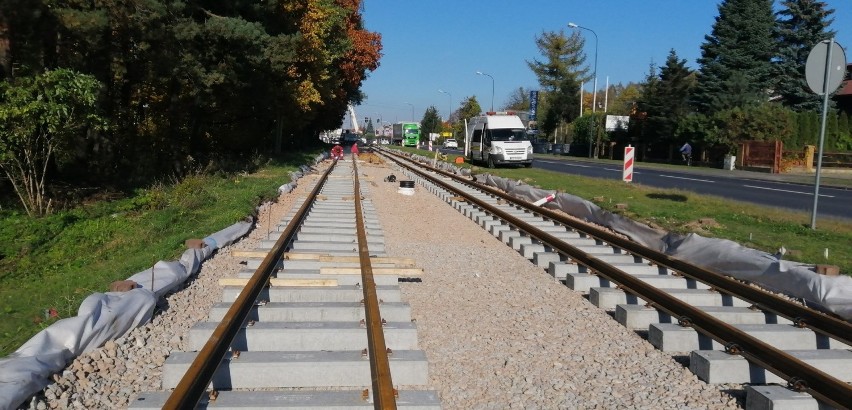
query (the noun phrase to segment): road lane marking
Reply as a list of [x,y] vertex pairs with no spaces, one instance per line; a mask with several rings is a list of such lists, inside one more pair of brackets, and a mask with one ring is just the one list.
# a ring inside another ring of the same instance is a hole
[[[811,195],[814,193],[810,192],[803,192],[788,190],[772,188],[755,186],[748,185],[744,185],[744,187],[759,189],[769,190],[776,191],[791,193],[805,195]],[[834,198],[834,196],[832,195],[825,195],[821,194],[818,196],[823,197],[830,198]]]
[[700,179],[693,178],[681,177],[666,175],[662,175],[662,174],[659,176],[669,178],[686,180],[704,182],[711,183],[715,183],[716,181]]

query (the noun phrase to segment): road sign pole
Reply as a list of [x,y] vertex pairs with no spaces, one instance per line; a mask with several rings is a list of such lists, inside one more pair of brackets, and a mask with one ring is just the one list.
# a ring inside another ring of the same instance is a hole
[[829,87],[831,76],[831,69],[832,53],[834,45],[834,38],[832,37],[828,43],[823,86],[823,103],[821,119],[821,126],[818,145],[817,166],[815,179],[814,196],[810,229],[815,230],[816,226],[817,210],[823,152],[824,138],[825,134],[828,105],[828,100],[830,92]]

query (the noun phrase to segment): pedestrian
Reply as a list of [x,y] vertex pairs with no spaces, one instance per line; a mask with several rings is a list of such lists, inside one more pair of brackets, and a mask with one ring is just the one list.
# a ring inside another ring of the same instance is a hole
[[337,144],[332,148],[331,152],[331,156],[332,160],[339,160],[343,159],[343,147],[338,144]]
[[359,153],[358,144],[356,141],[351,147],[351,152],[354,158],[357,159]]
[[691,165],[691,154],[692,150],[691,145],[687,142],[686,141],[682,147],[681,147],[679,151],[681,152],[683,160],[685,161],[687,165]]

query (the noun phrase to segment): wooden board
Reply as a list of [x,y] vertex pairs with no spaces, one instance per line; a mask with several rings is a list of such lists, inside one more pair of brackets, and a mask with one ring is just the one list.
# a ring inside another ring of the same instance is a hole
[[[275,278],[270,278],[270,285],[274,287],[333,287],[338,286],[338,281],[335,279],[297,279]],[[220,286],[238,286],[245,287],[249,280],[249,278],[222,278],[218,281]]]
[[[384,275],[409,276],[420,276],[424,273],[422,268],[373,268],[372,271],[374,275]],[[361,275],[361,271],[360,267],[324,267],[320,269],[320,275]]]

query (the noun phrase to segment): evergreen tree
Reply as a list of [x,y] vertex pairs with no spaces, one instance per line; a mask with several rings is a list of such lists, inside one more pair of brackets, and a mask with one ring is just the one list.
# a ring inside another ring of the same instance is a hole
[[796,111],[820,110],[822,106],[822,97],[812,92],[807,85],[805,77],[805,67],[808,56],[813,47],[821,41],[831,38],[836,33],[827,29],[833,20],[830,16],[835,11],[827,8],[826,2],[814,0],[785,0],[780,3],[784,7],[777,14],[776,36],[778,43],[778,57],[773,66],[775,94],[779,96],[782,104]]
[[579,106],[580,102],[579,93],[580,86],[573,76],[567,76],[560,84],[559,89],[551,93],[541,121],[539,127],[542,131],[548,134],[554,131],[561,123],[573,121],[579,114]]
[[470,96],[463,100],[457,112],[459,120],[455,123],[453,129],[454,135],[464,135],[465,131],[463,118],[468,120],[473,117],[478,116],[483,112],[475,96]]
[[[775,22],[772,10],[772,0],[724,0],[719,6],[719,12],[710,35],[705,36],[705,41],[701,47],[702,55],[698,60],[699,65],[698,82],[692,102],[700,112],[712,113],[729,108],[767,100],[772,81],[771,74],[771,61],[775,50],[774,27]],[[724,94],[732,98],[718,98]]]
[[570,76],[579,82],[589,80],[588,68],[581,68],[585,61],[585,56],[582,51],[585,43],[584,39],[578,32],[574,32],[570,36],[566,36],[564,30],[557,32],[545,32],[535,39],[536,46],[547,61],[543,62],[535,59],[526,63],[537,77],[543,90],[552,92],[560,88],[562,82],[565,78]]
[[429,106],[426,110],[420,122],[421,136],[425,136],[428,137],[430,133],[439,133],[442,128],[440,117],[437,110],[435,106]]
[[666,141],[671,142],[675,140],[675,133],[678,122],[690,112],[689,99],[695,82],[693,73],[686,66],[686,60],[678,58],[676,52],[672,48],[664,66],[660,71],[659,79],[651,84],[645,95],[647,103],[646,107],[648,131],[646,142],[659,142]]

